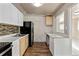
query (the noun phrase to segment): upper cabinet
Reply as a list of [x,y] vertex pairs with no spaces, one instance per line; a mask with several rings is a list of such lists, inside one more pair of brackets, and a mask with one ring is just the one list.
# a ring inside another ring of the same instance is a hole
[[4,3],[0,4],[0,23],[4,23],[13,25],[22,26],[23,26],[23,15],[13,4],[7,3]]
[[53,16],[52,15],[48,15],[45,17],[45,21],[47,22],[45,22],[47,26],[52,26],[53,22]]
[[17,23],[21,26],[23,26],[23,17],[24,17],[22,13],[19,11],[18,10],[18,15],[19,23]]

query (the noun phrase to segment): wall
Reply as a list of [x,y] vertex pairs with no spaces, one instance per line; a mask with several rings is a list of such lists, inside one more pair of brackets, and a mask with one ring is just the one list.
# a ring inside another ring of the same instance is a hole
[[78,16],[74,16],[72,19],[72,38],[74,38],[79,39],[79,35],[78,26],[77,28],[78,24],[78,21],[79,17]]
[[[65,4],[52,16],[54,17],[53,22],[53,33],[55,33],[63,35],[64,34],[65,35],[69,35],[71,31],[71,25],[70,27],[71,21],[71,16],[70,11],[71,13],[70,6],[71,8],[72,4]],[[57,26],[55,17],[61,13],[62,12],[64,11],[64,17],[65,15],[64,20],[65,20],[64,23],[64,33],[59,33],[55,30],[57,29],[56,26]]]
[[11,34],[18,33],[18,29],[20,29],[18,27],[13,25],[3,24],[0,23],[0,37],[2,35],[6,35]]
[[51,33],[53,31],[52,27],[48,26],[45,25],[45,16],[43,15],[36,15],[30,14],[32,15],[26,15],[25,17],[25,21],[32,21],[34,24],[34,42],[45,42],[46,41],[46,37],[45,33],[49,33],[47,32]]
[[79,4],[77,4],[73,6],[72,9],[72,38],[79,39],[79,34],[78,27],[79,15],[78,14],[74,15],[76,14],[73,14],[79,10]]

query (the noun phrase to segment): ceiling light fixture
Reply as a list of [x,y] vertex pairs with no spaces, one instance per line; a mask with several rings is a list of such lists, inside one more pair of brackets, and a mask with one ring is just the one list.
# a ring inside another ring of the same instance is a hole
[[39,3],[34,3],[32,4],[36,7],[39,7],[43,4]]

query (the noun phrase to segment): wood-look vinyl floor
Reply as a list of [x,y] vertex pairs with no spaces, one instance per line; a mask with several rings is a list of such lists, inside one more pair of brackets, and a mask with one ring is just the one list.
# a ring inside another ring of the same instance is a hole
[[51,56],[51,54],[47,45],[45,44],[47,43],[39,42],[35,42],[32,47],[29,47],[26,51],[24,55],[25,56]]

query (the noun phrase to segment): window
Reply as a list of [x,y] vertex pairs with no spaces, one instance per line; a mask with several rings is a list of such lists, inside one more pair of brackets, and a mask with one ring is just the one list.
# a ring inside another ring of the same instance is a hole
[[57,27],[57,32],[61,32],[64,33],[64,12],[63,12],[56,17]]

